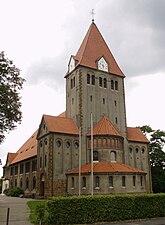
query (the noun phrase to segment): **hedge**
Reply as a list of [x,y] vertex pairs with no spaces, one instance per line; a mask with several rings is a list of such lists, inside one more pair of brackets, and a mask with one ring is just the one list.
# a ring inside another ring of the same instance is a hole
[[100,196],[102,195],[94,196],[84,196],[76,197],[78,196],[70,197],[53,197],[49,199],[47,203],[48,219],[48,225],[63,224],[80,224],[102,222],[106,222],[122,220],[133,219],[137,219],[159,217],[165,216],[165,194],[151,194],[135,195],[108,195]]

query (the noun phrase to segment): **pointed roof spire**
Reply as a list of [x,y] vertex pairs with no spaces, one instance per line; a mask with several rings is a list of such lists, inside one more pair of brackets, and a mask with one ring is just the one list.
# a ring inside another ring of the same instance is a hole
[[94,23],[94,16],[96,13],[95,14],[94,9],[92,9],[92,11],[90,13],[92,17],[92,23]]
[[75,57],[74,58],[76,61],[76,66],[80,65],[88,67],[95,69],[97,69],[97,63],[98,61],[101,57],[105,57],[104,58],[108,64],[109,70],[110,73],[115,74],[122,77],[126,77],[125,76],[119,67],[116,61],[106,43],[98,29],[94,22],[92,22],[82,43]]
[[[107,135],[120,136],[121,138],[121,135],[117,129],[117,128],[114,127],[114,126],[108,118],[107,116],[103,116],[103,117],[96,125],[93,130],[93,135]],[[89,136],[91,131],[88,134]]]

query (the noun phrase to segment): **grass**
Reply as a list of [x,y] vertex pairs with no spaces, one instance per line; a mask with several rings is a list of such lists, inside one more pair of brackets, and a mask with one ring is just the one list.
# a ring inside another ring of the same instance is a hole
[[35,210],[36,212],[36,207],[39,205],[45,205],[46,204],[46,200],[31,200],[33,201],[28,201],[27,204],[30,209],[30,214],[29,218],[31,223],[36,224],[37,224],[37,216]]

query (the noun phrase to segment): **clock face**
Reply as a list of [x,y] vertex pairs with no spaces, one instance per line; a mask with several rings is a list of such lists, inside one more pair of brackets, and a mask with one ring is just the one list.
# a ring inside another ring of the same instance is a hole
[[108,72],[108,65],[105,59],[103,58],[105,57],[101,57],[98,62],[98,69],[104,71]]

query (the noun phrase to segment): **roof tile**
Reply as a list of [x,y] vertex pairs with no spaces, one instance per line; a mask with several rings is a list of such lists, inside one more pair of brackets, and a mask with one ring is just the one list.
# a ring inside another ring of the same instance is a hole
[[128,141],[132,141],[139,142],[149,143],[149,140],[147,138],[140,129],[141,128],[135,127],[127,127],[127,137]]
[[126,77],[125,76],[119,67],[111,52],[102,36],[95,23],[92,23],[89,28],[85,37],[75,57],[74,57],[77,61],[77,65],[87,66],[88,67],[92,68],[97,69],[97,61],[103,56],[109,65],[109,69],[110,73],[115,74],[122,77]]
[[49,132],[54,132],[58,133],[71,134],[78,135],[79,133],[76,123],[70,118],[62,117],[57,117],[48,115],[44,115],[43,117],[46,124]]
[[[101,120],[97,123],[93,130],[93,135],[108,135],[121,136],[121,135],[117,129],[111,122],[108,118],[107,116],[103,116]],[[86,135],[91,135],[91,130],[90,132]]]
[[[96,173],[145,173],[144,171],[127,165],[116,162],[96,162],[98,163],[93,163],[93,172]],[[89,163],[84,165],[81,168],[81,173],[91,173],[91,164]],[[79,172],[79,168],[72,170],[67,173],[68,174],[78,174]]]

